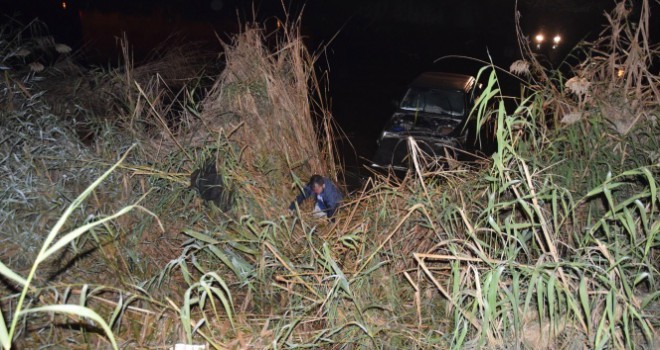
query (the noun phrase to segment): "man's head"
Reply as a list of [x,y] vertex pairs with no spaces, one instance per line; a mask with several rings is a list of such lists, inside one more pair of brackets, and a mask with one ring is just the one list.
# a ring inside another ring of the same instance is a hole
[[325,187],[324,181],[322,176],[315,174],[310,178],[309,185],[312,191],[317,195],[321,194]]

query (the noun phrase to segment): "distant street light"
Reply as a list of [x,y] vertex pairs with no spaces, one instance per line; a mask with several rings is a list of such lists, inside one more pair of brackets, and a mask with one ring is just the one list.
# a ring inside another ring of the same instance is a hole
[[536,46],[538,50],[539,48],[540,50],[541,45],[545,39],[544,35],[539,33],[535,36],[535,40],[537,44]]
[[555,35],[553,39],[553,44],[552,48],[555,49],[556,49],[559,44],[561,40],[561,36],[559,35]]

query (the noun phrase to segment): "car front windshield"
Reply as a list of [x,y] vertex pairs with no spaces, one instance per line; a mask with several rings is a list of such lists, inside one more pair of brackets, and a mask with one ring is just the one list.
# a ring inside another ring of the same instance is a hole
[[464,116],[464,105],[465,101],[463,92],[459,91],[446,90],[420,87],[411,87],[406,93],[401,103],[401,109],[408,110],[412,110],[430,113],[454,116]]

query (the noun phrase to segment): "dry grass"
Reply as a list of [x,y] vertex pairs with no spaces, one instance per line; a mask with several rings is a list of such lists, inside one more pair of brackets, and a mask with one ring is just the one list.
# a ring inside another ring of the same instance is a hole
[[643,1],[633,5],[638,7],[639,18],[629,18],[631,10],[626,8],[626,3],[622,2],[618,3],[612,13],[606,16],[609,24],[601,34],[599,40],[588,46],[590,59],[578,67],[575,74],[594,84],[580,107],[594,109],[612,123],[616,131],[625,136],[640,120],[645,120],[660,103],[660,78],[657,73],[649,71],[653,59],[660,54],[660,44],[649,42],[650,1]]
[[[277,33],[278,41],[272,50],[267,47],[263,30],[255,26],[248,26],[242,33],[234,38],[231,44],[224,44],[226,67],[204,101],[200,118],[209,132],[230,134],[228,138],[242,148],[240,161],[248,172],[240,182],[252,184],[250,192],[255,193],[255,198],[268,198],[268,192],[280,201],[290,197],[291,174],[304,180],[314,173],[335,175],[333,145],[318,136],[332,134],[326,115],[316,116],[311,114],[315,89],[314,66],[316,58],[306,50],[297,26],[287,26]],[[277,214],[279,210],[272,211],[274,203],[264,203],[260,206],[264,213]]]
[[[346,201],[335,222],[317,221],[305,212],[295,217],[282,215],[298,186],[313,172],[336,175],[332,125],[313,71],[315,58],[303,45],[296,25],[279,30],[275,45],[267,45],[262,29],[250,25],[225,46],[226,68],[205,92],[201,80],[186,76],[199,70],[159,73],[180,66],[181,52],[149,67],[132,66],[128,50],[122,70],[73,73],[94,75],[117,84],[96,86],[114,96],[115,123],[98,122],[91,143],[82,143],[67,119],[50,112],[49,97],[41,94],[38,76],[25,70],[7,77],[2,103],[13,107],[1,113],[0,138],[1,203],[0,230],[11,246],[2,246],[0,271],[6,279],[0,303],[3,319],[19,319],[13,339],[15,347],[109,347],[111,338],[87,317],[46,313],[13,317],[18,304],[27,311],[43,305],[86,306],[102,316],[122,348],[160,348],[177,343],[204,343],[215,349],[310,348],[553,348],[654,347],[657,327],[658,236],[658,166],[649,153],[658,149],[658,125],[639,118],[650,134],[636,143],[611,131],[603,121],[593,117],[584,129],[580,121],[549,132],[544,117],[560,104],[571,110],[594,102],[593,89],[604,87],[609,78],[594,75],[588,93],[571,83],[571,97],[532,64],[530,76],[538,85],[513,113],[507,113],[501,101],[479,98],[477,110],[497,123],[498,151],[477,170],[458,165],[450,171],[425,172],[425,159],[414,158],[415,171],[401,181],[376,175],[362,191]],[[94,227],[50,257],[58,269],[37,270],[32,288],[25,287],[25,302],[16,294],[35,254],[29,254],[53,227],[65,208],[128,149],[132,150],[121,165],[79,203],[61,228],[67,232],[131,207],[135,211]],[[233,209],[225,213],[204,204],[188,188],[190,172],[211,157],[216,157],[220,172],[239,191]],[[484,95],[498,97],[496,75],[490,75]],[[644,93],[627,97],[648,99],[648,87]],[[528,67],[520,62],[514,69],[522,73]],[[20,278],[2,269],[7,264]]]
[[[650,118],[657,113],[657,107],[660,103],[660,76],[655,72],[650,71],[654,57],[660,56],[660,44],[650,42],[650,0],[645,0],[634,4],[622,1],[618,2],[613,10],[606,16],[608,23],[595,42],[584,43],[577,49],[586,52],[586,58],[573,68],[573,77],[552,76],[535,55],[520,30],[518,30],[522,54],[528,67],[525,71],[531,71],[533,84],[544,91],[548,113],[552,115],[555,123],[559,121],[569,125],[578,121],[601,116],[610,122],[615,130],[622,135],[628,134],[638,122]],[[632,12],[638,13],[639,18],[629,18]],[[637,7],[634,12],[629,6]],[[512,66],[512,70],[520,68]]]

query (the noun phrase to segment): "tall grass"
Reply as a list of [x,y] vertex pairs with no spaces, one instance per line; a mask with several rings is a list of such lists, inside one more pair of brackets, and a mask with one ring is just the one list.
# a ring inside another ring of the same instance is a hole
[[[120,123],[98,123],[97,137],[89,147],[77,142],[60,117],[43,113],[38,83],[26,86],[32,100],[15,84],[9,89],[23,105],[2,116],[6,130],[20,136],[22,153],[3,141],[1,162],[13,202],[28,193],[21,205],[3,204],[1,231],[15,241],[24,230],[40,238],[24,221],[38,219],[50,234],[30,265],[3,250],[1,272],[5,279],[0,335],[4,347],[35,347],[45,344],[157,348],[178,343],[206,344],[208,348],[519,348],[656,348],[659,221],[657,142],[659,123],[640,117],[623,136],[602,112],[593,111],[572,124],[561,124],[560,106],[585,109],[599,97],[594,89],[588,100],[567,91],[560,81],[534,76],[513,110],[506,108],[493,66],[482,69],[478,80],[488,82],[472,114],[480,125],[495,124],[496,151],[476,167],[461,166],[429,172],[420,151],[413,160],[416,170],[401,180],[376,175],[343,205],[335,222],[316,220],[304,208],[298,216],[284,214],[297,186],[312,172],[334,173],[331,122],[312,70],[315,57],[305,50],[296,27],[282,29],[274,46],[268,46],[259,27],[249,27],[225,46],[227,67],[206,95],[199,93],[208,77],[186,79],[187,83],[175,88],[156,74],[136,82],[136,67],[127,63],[123,71],[95,71],[89,74],[109,74],[126,89],[112,90],[123,108],[115,108]],[[190,172],[215,157],[219,171],[238,192],[232,209],[226,212],[202,203],[188,187]],[[72,162],[98,180],[76,177],[77,182],[94,184],[75,200],[66,202],[72,190],[52,170],[56,165],[72,177]],[[47,257],[75,257],[54,277],[36,278]],[[43,129],[63,131],[39,149],[31,138]],[[47,319],[26,311],[68,311],[81,315]],[[113,150],[128,149],[135,140],[137,144],[121,164],[109,160]],[[37,214],[52,200],[51,208],[67,208],[59,218]],[[632,99],[652,97],[648,83]],[[654,105],[646,103],[636,113],[654,114]],[[126,211],[141,207],[154,215],[133,215]],[[19,171],[30,175],[18,187]],[[114,173],[95,173],[113,164]],[[603,77],[594,77],[592,83],[606,85]],[[97,212],[116,213],[99,220]],[[536,74],[556,76],[539,68]]]
[[271,207],[280,205],[271,202],[263,203],[268,193],[277,193],[276,198],[284,198],[291,193],[290,186],[292,177],[306,178],[315,173],[321,173],[336,177],[332,122],[324,108],[312,108],[318,99],[319,83],[314,74],[314,67],[318,56],[309,52],[303,43],[299,23],[286,24],[277,32],[268,34],[274,38],[275,46],[269,48],[263,28],[253,25],[247,25],[244,31],[233,38],[231,43],[224,43],[226,66],[201,105],[200,119],[206,129],[216,132],[222,130],[242,149],[240,156],[241,167],[248,171],[241,180],[252,184],[251,191],[266,192],[253,197],[259,204],[259,208],[251,208],[251,213],[258,209],[273,215],[278,213]]
[[19,324],[20,319],[32,313],[49,312],[57,312],[89,318],[98,323],[106,334],[114,349],[118,348],[112,332],[108,324],[97,313],[83,305],[48,305],[36,307],[25,308],[26,298],[31,287],[32,282],[37,272],[39,265],[56,254],[63,248],[91,229],[123,215],[136,208],[137,204],[126,207],[112,215],[89,223],[60,236],[60,232],[71,215],[94,190],[121,162],[125,158],[126,154],[112,167],[93,183],[70,204],[48,234],[26,278],[21,277],[5,265],[0,262],[0,273],[23,288],[12,312],[11,322],[8,328],[4,323],[4,316],[0,312],[0,318],[3,322],[0,323],[0,342],[4,349],[10,349]]
[[[501,105],[496,109],[498,149],[494,155],[490,173],[482,184],[487,189],[479,215],[468,216],[469,207],[462,206],[455,209],[463,220],[464,239],[440,245],[431,252],[415,255],[420,267],[450,302],[456,327],[452,337],[453,346],[461,347],[470,333],[478,346],[514,343],[532,348],[551,347],[570,341],[599,348],[608,344],[618,347],[629,347],[637,343],[636,331],[641,331],[649,347],[653,345],[654,331],[643,307],[657,297],[644,292],[655,288],[642,282],[657,274],[657,264],[649,252],[657,243],[657,202],[657,164],[624,171],[617,175],[607,174],[602,183],[582,194],[574,193],[549,171],[529,163],[519,153],[517,143],[534,143],[535,129],[526,129],[541,111],[536,109],[534,94],[509,115]],[[447,288],[443,286],[429,267],[450,263],[451,273]],[[483,95],[489,95],[495,85],[490,83]],[[519,139],[521,133],[530,139]],[[622,191],[627,186],[633,191]]]

